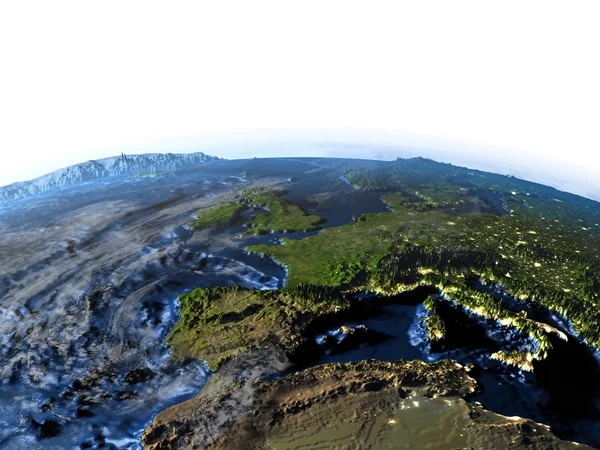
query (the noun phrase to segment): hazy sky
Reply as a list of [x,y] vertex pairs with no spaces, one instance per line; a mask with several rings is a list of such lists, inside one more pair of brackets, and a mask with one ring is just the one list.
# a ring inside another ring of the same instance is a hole
[[[600,1],[389,1],[206,1],[38,1],[0,3],[0,185],[33,177],[70,164],[125,152],[214,150],[224,157],[295,153],[292,146],[258,145],[260,141],[325,140],[340,142],[375,142],[399,147],[369,152],[354,150],[351,156],[388,157],[413,151],[459,163],[491,167],[530,178],[554,180],[570,189],[593,196],[600,192],[600,62],[598,57]],[[345,154],[342,148],[304,145],[302,154]],[[250,141],[253,145],[239,146],[235,141]]]

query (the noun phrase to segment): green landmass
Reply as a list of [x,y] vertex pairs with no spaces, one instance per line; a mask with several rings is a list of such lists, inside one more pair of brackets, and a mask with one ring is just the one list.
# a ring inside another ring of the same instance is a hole
[[[479,292],[473,287],[477,280],[496,285],[523,301],[536,303],[567,317],[575,330],[591,344],[600,347],[600,315],[597,304],[600,299],[600,205],[596,202],[547,187],[509,177],[478,172],[419,158],[388,163],[380,169],[353,171],[344,175],[355,186],[366,189],[399,190],[385,194],[384,199],[393,211],[375,214],[362,214],[357,220],[339,227],[324,229],[321,234],[300,240],[283,239],[283,245],[259,245],[248,248],[252,252],[271,255],[289,269],[288,286],[305,283],[339,287],[345,290],[365,289],[390,294],[425,284],[439,287],[448,298],[478,314],[498,320],[533,336],[539,344],[538,357],[543,357],[548,347],[546,331],[525,317],[515,316],[491,295]],[[480,212],[480,206],[502,203],[506,210],[502,213]],[[466,205],[474,205],[479,208],[463,210]]]
[[213,370],[239,352],[254,347],[260,348],[277,344],[291,354],[303,341],[302,330],[316,318],[328,314],[337,313],[350,307],[350,300],[338,290],[324,287],[300,285],[293,288],[288,288],[276,291],[268,291],[242,288],[238,286],[207,289],[200,288],[179,297],[181,317],[167,339],[168,344],[172,346],[172,357],[179,360],[192,359],[204,359]]
[[299,207],[281,198],[281,196],[285,194],[285,190],[261,186],[256,187],[243,190],[239,195],[241,203],[258,211],[246,225],[250,228],[245,234],[264,234],[274,231],[274,232],[313,231],[320,229],[320,225],[324,222],[322,218],[314,215],[308,215]]
[[245,234],[265,234],[273,232],[314,231],[319,230],[324,221],[321,217],[306,214],[302,209],[281,197],[285,194],[285,190],[261,185],[240,190],[236,196],[236,201],[228,202],[198,210],[195,214],[195,220],[187,225],[192,229],[198,230],[231,224],[238,220],[242,211],[248,209],[252,211],[251,219],[245,224],[248,228]]
[[521,368],[522,369],[529,372],[533,372],[534,368],[531,362],[537,357],[531,352],[526,350],[518,351],[519,350],[511,351],[506,351],[502,350],[492,354],[490,358],[504,362],[506,364]]
[[227,225],[233,222],[239,218],[241,212],[245,209],[244,205],[237,202],[227,202],[210,207],[198,210],[195,215],[196,219],[187,225],[194,230],[201,230],[213,227]]
[[[354,186],[365,190],[388,191],[396,191],[401,190],[418,198],[417,203],[434,207],[462,204],[464,196],[468,193],[468,189],[451,182],[452,178],[459,175],[461,168],[455,167],[448,164],[440,164],[424,158],[414,158],[410,159],[399,159],[393,163],[384,165],[377,170],[362,169],[350,170],[343,175]],[[436,182],[432,184],[422,176],[425,170],[430,178],[435,178]]]
[[428,334],[428,338],[433,342],[442,341],[445,337],[446,333],[445,324],[443,320],[439,314],[437,314],[436,309],[437,301],[432,297],[430,296],[425,300],[424,305],[429,314],[423,320],[426,325]]
[[[503,448],[507,446],[541,448],[579,446],[555,440],[547,428],[524,419],[500,417],[458,398],[439,400],[438,395],[466,396],[475,392],[475,381],[465,374],[470,370],[453,361],[441,361],[434,366],[420,361],[335,363],[280,376],[303,357],[320,353],[309,334],[325,324],[362,316],[365,310],[400,297],[375,297],[366,302],[351,295],[364,290],[391,296],[423,285],[438,293],[425,299],[427,334],[432,343],[445,341],[447,327],[437,309],[439,302],[450,301],[474,314],[518,331],[532,342],[530,348],[492,353],[491,358],[532,372],[535,360],[544,359],[551,349],[551,334],[566,339],[561,331],[506,307],[501,295],[508,293],[518,301],[540,305],[569,319],[575,331],[590,344],[600,348],[600,204],[533,183],[417,158],[373,165],[371,169],[351,170],[343,175],[357,189],[381,191],[390,211],[374,214],[359,214],[349,223],[300,240],[283,238],[283,245],[254,245],[248,251],[272,256],[289,270],[286,289],[267,291],[230,287],[198,289],[180,296],[181,317],[168,338],[174,360],[203,359],[216,372],[197,397],[160,414],[143,436],[148,448],[167,448],[174,443],[238,449],[240,441],[284,449],[363,444],[370,448],[399,442],[416,429],[427,431],[421,436],[413,435],[415,447],[431,444],[432,419],[444,447]],[[317,229],[322,221],[283,199],[284,190],[263,185],[237,192],[236,201],[220,206],[249,208],[253,215],[247,233]],[[350,336],[352,327],[340,327]],[[406,429],[393,428],[406,422]]]

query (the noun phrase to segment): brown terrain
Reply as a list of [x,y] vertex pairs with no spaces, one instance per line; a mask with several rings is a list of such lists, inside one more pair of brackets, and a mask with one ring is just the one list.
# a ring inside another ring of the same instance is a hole
[[477,383],[468,374],[469,368],[449,360],[429,364],[419,361],[382,362],[373,360],[356,363],[323,365],[273,380],[260,379],[290,366],[281,350],[267,349],[240,354],[217,371],[209,383],[195,398],[170,408],[158,415],[142,437],[145,449],[152,450],[209,448],[222,450],[257,449],[297,450],[301,449],[577,449],[590,448],[555,438],[548,427],[526,419],[504,417],[467,402],[463,399],[477,390]]

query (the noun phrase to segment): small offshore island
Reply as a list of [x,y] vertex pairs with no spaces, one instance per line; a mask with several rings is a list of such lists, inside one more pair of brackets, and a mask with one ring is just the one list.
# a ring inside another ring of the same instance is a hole
[[419,158],[379,161],[325,158],[258,158],[228,161],[200,153],[191,155],[133,155],[83,163],[29,182],[4,187],[0,196],[0,375],[0,448],[99,448],[135,450],[196,449],[564,449],[600,448],[600,203],[539,184]]
[[[279,243],[247,246],[247,252],[273,258],[287,268],[288,281],[284,289],[264,291],[232,287],[195,290],[180,296],[181,318],[168,337],[173,359],[206,361],[214,374],[197,397],[158,414],[142,439],[147,449],[198,448],[258,448],[294,449],[313,448],[582,448],[554,437],[545,425],[500,416],[463,400],[479,389],[468,368],[448,359],[429,364],[416,361],[339,363],[313,366],[329,336],[317,343],[310,338],[328,323],[357,322],[379,303],[402,302],[402,294],[423,290],[424,323],[431,346],[444,346],[445,318],[437,312],[439,303],[450,303],[485,321],[496,321],[506,332],[526,336],[524,348],[495,351],[489,357],[528,372],[534,372],[553,351],[553,344],[569,339],[562,331],[527,311],[531,305],[568,320],[575,336],[596,350],[600,344],[600,206],[595,202],[526,181],[414,158],[346,170],[338,176],[358,191],[379,192],[388,212],[358,213],[346,224],[326,228],[327,220],[306,212],[286,196],[286,186],[303,183],[302,174],[282,182],[258,183],[232,192],[228,200],[198,211],[188,228],[196,230],[215,230],[228,225],[241,227],[243,235],[319,231],[299,237],[282,237]],[[386,338],[365,327],[344,327],[339,346],[355,347]]]

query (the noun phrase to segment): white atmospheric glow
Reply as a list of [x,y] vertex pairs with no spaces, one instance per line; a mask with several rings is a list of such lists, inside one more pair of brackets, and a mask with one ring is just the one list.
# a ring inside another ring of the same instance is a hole
[[[596,0],[571,2],[539,1],[331,1],[123,1],[53,1],[7,1],[0,3],[0,185],[31,178],[66,165],[121,153],[200,150],[226,157],[300,154],[381,158],[419,154],[451,162],[518,175],[598,198],[600,187],[600,60],[598,56],[600,3]],[[372,150],[308,144],[312,141],[373,143],[386,146]],[[301,150],[290,142],[304,143]]]

